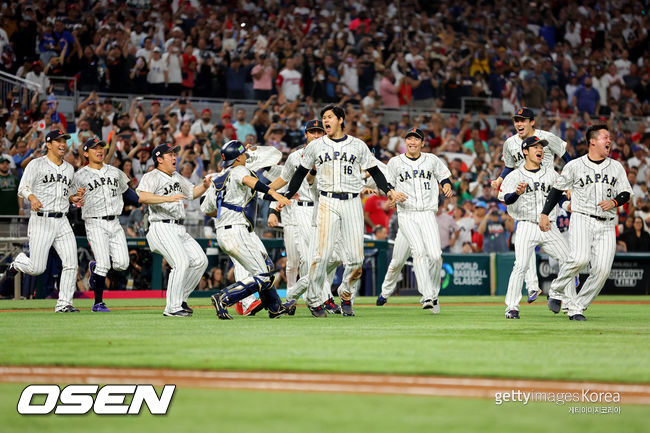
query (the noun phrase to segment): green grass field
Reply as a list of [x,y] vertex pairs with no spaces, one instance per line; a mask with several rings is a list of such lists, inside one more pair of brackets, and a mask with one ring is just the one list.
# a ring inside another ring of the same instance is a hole
[[[374,299],[358,298],[354,318],[331,316],[326,319],[313,319],[306,308],[298,308],[296,316],[270,320],[262,313],[252,318],[237,316],[231,321],[218,321],[212,308],[197,308],[191,320],[162,317],[163,300],[109,300],[108,307],[136,307],[103,314],[90,313],[91,300],[76,300],[81,314],[56,314],[52,311],[55,301],[0,301],[0,309],[48,308],[47,311],[0,312],[1,365],[64,365],[340,372],[481,376],[515,378],[586,380],[613,382],[650,383],[650,344],[650,304],[593,304],[586,313],[588,322],[573,322],[563,315],[552,315],[541,300],[538,304],[521,306],[521,320],[504,320],[503,298],[441,297],[442,313],[438,317],[407,303],[418,303],[416,298],[392,298],[386,307],[374,307]],[[493,400],[413,397],[199,390],[178,388],[168,417],[103,417],[91,427],[98,431],[114,431],[123,426],[133,431],[271,431],[325,431],[340,426],[352,431],[423,431],[444,426],[445,431],[500,431],[519,427],[523,432],[571,429],[582,431],[647,431],[647,407],[624,405],[619,415],[569,414],[567,407],[550,404],[508,404],[497,407]],[[22,385],[0,384],[0,431],[58,431],[64,424],[66,432],[87,431],[90,417],[18,416],[15,407]],[[209,306],[209,298],[191,298],[191,306]],[[601,301],[649,299],[629,297],[599,297]]]

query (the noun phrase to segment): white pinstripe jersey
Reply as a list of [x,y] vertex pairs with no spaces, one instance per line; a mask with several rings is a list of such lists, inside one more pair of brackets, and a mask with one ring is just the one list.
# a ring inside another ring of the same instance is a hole
[[123,171],[113,166],[104,163],[101,169],[93,169],[88,166],[84,166],[74,174],[73,181],[73,189],[75,190],[80,187],[85,188],[84,201],[84,206],[82,206],[82,219],[100,217],[121,214],[124,205],[122,195],[128,188],[129,179]]
[[416,160],[412,160],[404,154],[396,156],[390,159],[387,165],[387,181],[393,185],[396,191],[406,194],[408,198],[403,202],[397,202],[397,211],[429,211],[436,212],[438,208],[439,182],[451,176],[449,169],[437,156],[429,153],[423,153]]
[[74,172],[73,166],[64,160],[61,165],[56,165],[45,156],[42,156],[29,162],[25,169],[19,184],[18,195],[27,200],[31,193],[42,203],[42,212],[60,212],[67,213],[70,205],[69,201],[69,197],[75,194],[77,190],[72,190],[72,183]]
[[590,161],[587,154],[581,157],[571,161],[565,165],[560,176],[556,180],[554,187],[560,190],[571,189],[571,212],[578,212],[590,215],[611,218],[616,216],[617,208],[607,211],[603,211],[598,205],[600,201],[614,199],[619,193],[627,191],[632,195],[632,190],[623,167],[618,161],[608,158],[599,164]]
[[[280,177],[288,183],[299,166],[300,166],[305,148],[301,148],[291,153],[287,158]],[[306,180],[303,180],[298,192],[301,201],[315,201],[315,192]]]
[[[184,194],[187,198],[192,199],[194,186],[192,183],[175,170],[171,176],[158,169],[155,169],[145,174],[144,174],[137,188],[137,192],[143,191],[162,196],[169,196],[179,194]],[[148,221],[153,222],[169,219],[185,219],[185,208],[183,200],[177,202],[154,204],[148,205],[149,213],[150,217]]]
[[[518,185],[523,181],[528,184],[524,193],[512,204],[507,206],[508,213],[516,220],[521,221],[538,222],[547,197],[553,186],[558,176],[552,167],[541,167],[536,171],[529,171],[522,166],[507,175],[501,186],[498,196],[499,200],[504,201],[505,194],[515,193]],[[550,221],[555,221],[556,217],[556,209],[553,209],[549,215]]]
[[365,142],[355,137],[345,135],[341,141],[334,141],[326,136],[321,137],[310,142],[304,149],[301,165],[309,170],[316,164],[317,176],[316,174],[317,190],[339,193],[359,193],[364,186],[363,171],[377,165],[377,161],[369,149]]
[[[254,176],[250,169],[244,166],[236,166],[231,169],[227,179],[224,184],[226,190],[222,201],[232,205],[244,207],[251,199],[255,199],[253,196],[253,190],[242,182],[245,176]],[[228,209],[222,206],[219,217],[216,221],[216,228],[228,225],[239,225],[243,224],[248,225],[248,223],[242,212],[237,212],[231,209]]]
[[[566,142],[550,132],[543,130],[535,130],[533,135],[541,139],[547,140],[549,145],[545,147],[544,156],[542,160],[542,166],[554,168],[554,161],[556,156],[562,156],[566,151]],[[521,166],[526,162],[521,148],[522,140],[517,133],[507,139],[504,143],[503,148],[502,160],[504,161],[506,167],[517,168]]]

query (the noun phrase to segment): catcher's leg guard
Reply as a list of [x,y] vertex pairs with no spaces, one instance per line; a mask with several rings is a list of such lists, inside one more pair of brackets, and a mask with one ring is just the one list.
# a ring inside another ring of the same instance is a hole
[[275,279],[276,279],[275,274],[266,273],[264,274],[260,274],[256,276],[262,281],[263,281],[259,292],[262,303],[267,310],[271,313],[277,313],[281,310],[282,306],[281,300],[274,287]]
[[229,286],[223,290],[221,301],[227,306],[231,306],[243,299],[257,292],[262,288],[264,281],[256,276],[248,277]]

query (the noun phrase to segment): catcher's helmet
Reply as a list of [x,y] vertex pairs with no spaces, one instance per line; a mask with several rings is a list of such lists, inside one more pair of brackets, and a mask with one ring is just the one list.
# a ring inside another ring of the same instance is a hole
[[236,140],[231,140],[223,147],[221,151],[221,155],[222,163],[224,167],[228,167],[233,164],[238,157],[242,154],[246,152],[244,145],[240,142]]

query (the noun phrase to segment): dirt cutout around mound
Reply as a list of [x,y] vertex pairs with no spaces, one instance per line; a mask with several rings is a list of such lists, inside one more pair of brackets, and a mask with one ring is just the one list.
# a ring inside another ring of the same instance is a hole
[[[548,401],[564,392],[578,396],[577,404],[592,403],[601,405],[622,404],[637,404],[650,405],[650,384],[606,383],[585,381],[581,382],[468,377],[395,375],[243,371],[217,371],[129,368],[31,366],[0,366],[0,382],[41,384],[48,383],[65,384],[80,383],[103,384],[152,384],[158,386],[169,384],[190,388],[229,389],[285,392],[344,393],[383,395],[403,395],[495,399],[496,393],[530,393],[531,401]],[[620,395],[620,402],[606,402],[608,395]]]

